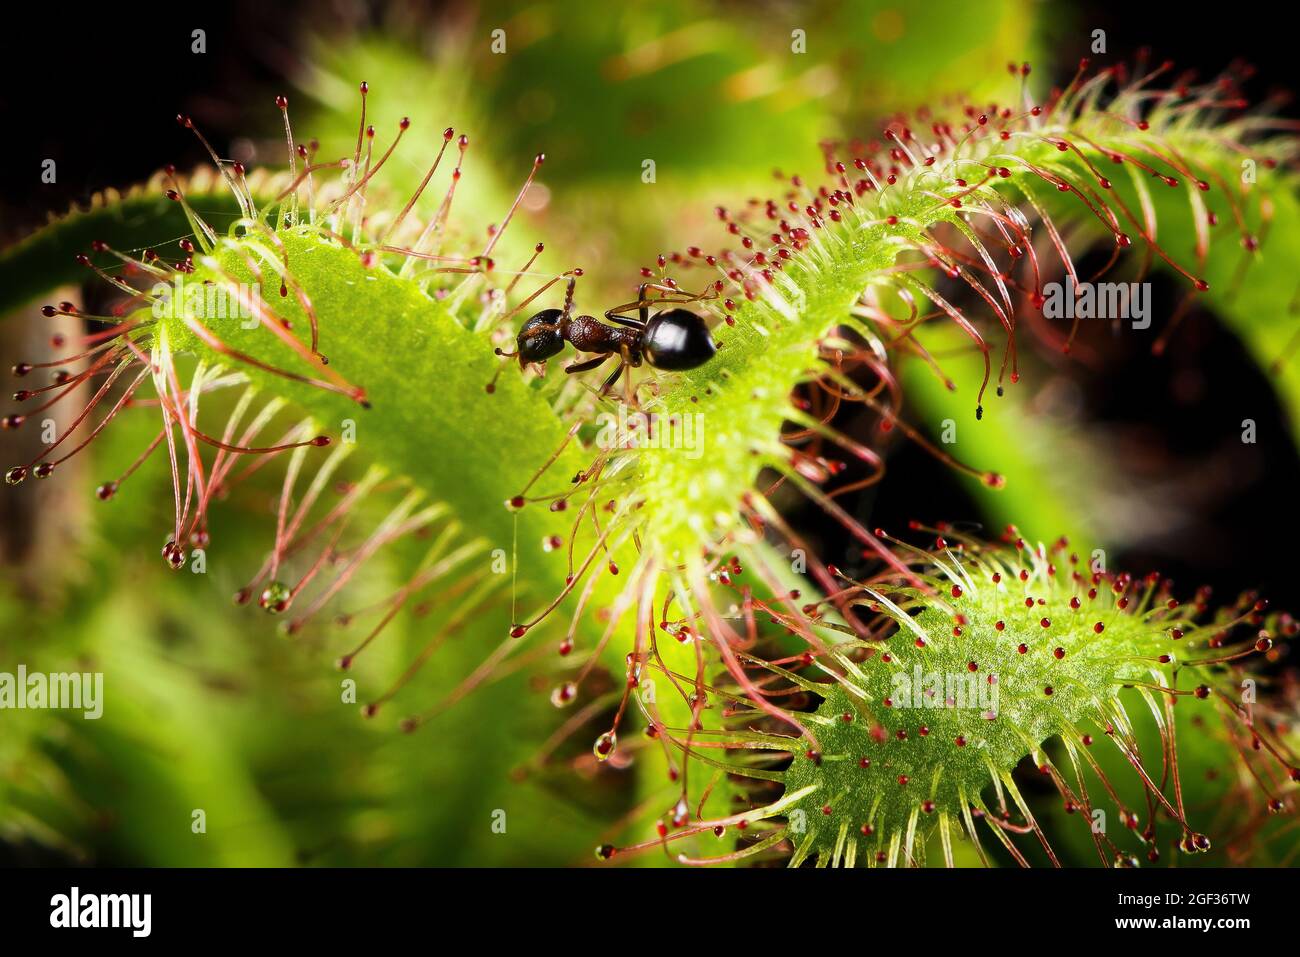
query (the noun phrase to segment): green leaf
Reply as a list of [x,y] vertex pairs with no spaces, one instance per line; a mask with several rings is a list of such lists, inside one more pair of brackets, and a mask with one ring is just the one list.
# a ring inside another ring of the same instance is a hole
[[[179,204],[164,197],[161,176],[122,194],[113,189],[95,195],[85,208],[75,208],[0,253],[0,317],[64,285],[80,283],[88,277],[87,269],[75,260],[79,254],[89,254],[92,243],[98,239],[122,250],[135,252],[148,248],[161,249],[191,235],[191,229]],[[222,230],[238,216],[238,207],[222,182],[200,173],[187,186],[187,197],[210,223]]]

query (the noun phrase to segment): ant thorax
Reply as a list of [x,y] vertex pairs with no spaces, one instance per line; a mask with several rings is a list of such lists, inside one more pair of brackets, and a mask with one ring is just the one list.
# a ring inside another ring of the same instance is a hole
[[578,352],[599,353],[617,353],[626,348],[630,358],[639,359],[642,332],[636,329],[619,327],[608,325],[591,316],[578,316],[568,321],[563,330],[564,337]]

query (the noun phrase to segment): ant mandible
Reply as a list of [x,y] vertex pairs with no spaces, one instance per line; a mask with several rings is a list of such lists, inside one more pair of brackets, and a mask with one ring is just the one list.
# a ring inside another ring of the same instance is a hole
[[[605,381],[598,394],[606,395],[627,368],[641,366],[643,361],[656,369],[675,371],[694,369],[707,363],[718,349],[703,318],[684,308],[667,309],[649,317],[649,306],[664,303],[687,303],[713,297],[706,295],[682,294],[684,298],[649,300],[645,296],[652,283],[641,283],[637,301],[606,310],[605,318],[616,325],[607,325],[591,315],[572,316],[576,278],[568,279],[563,309],[542,310],[529,318],[523,325],[517,337],[517,351],[509,353],[496,348],[497,355],[518,358],[521,368],[530,363],[543,363],[563,351],[566,341],[579,352],[596,353],[595,357],[570,364],[564,370],[569,374],[581,373],[598,367],[612,357],[620,358],[620,365]],[[653,286],[661,291],[679,292],[662,286]],[[637,311],[635,319],[624,314]]]

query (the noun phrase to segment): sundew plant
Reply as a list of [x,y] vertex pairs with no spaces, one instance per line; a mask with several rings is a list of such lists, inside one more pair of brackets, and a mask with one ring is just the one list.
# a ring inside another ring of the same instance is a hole
[[[1098,335],[1138,336],[1159,363],[1204,311],[1232,331],[1290,411],[1300,393],[1290,363],[1297,222],[1295,129],[1275,101],[1248,96],[1249,67],[1200,76],[1145,51],[1120,59],[1095,48],[1069,64],[1001,60],[960,89],[920,93],[909,109],[825,111],[805,147],[806,169],[787,168],[791,147],[745,141],[768,184],[760,194],[737,188],[733,155],[711,175],[708,156],[660,214],[692,228],[680,246],[643,246],[635,263],[589,254],[582,224],[565,223],[565,194],[585,189],[572,171],[556,180],[542,122],[535,155],[517,162],[459,123],[473,97],[489,130],[509,83],[511,30],[540,44],[535,22],[519,19],[483,41],[505,72],[464,84],[473,57],[415,65],[460,93],[461,103],[403,99],[338,55],[285,91],[234,105],[264,137],[239,156],[187,111],[167,121],[203,159],[193,170],[166,164],[140,185],[100,194],[12,244],[0,259],[12,292],[10,394],[2,419],[6,503],[65,483],[102,512],[150,515],[112,548],[155,556],[147,573],[185,591],[183,621],[228,615],[259,642],[276,642],[370,734],[318,747],[426,755],[402,772],[432,786],[457,713],[486,700],[477,721],[525,738],[511,781],[546,783],[534,800],[581,808],[591,840],[548,852],[587,865],[994,866],[1290,863],[1299,761],[1290,645],[1300,626],[1268,593],[1221,594],[1148,563],[1115,566],[1105,543],[1035,526],[1053,485],[1019,460],[1018,433],[1042,382],[1099,362]],[[77,826],[36,806],[22,768],[65,774],[38,724],[10,744],[14,838],[77,847]],[[882,507],[905,455],[948,484],[919,485],[925,512],[902,517]],[[45,653],[5,644],[5,671],[81,671],[76,644]],[[673,168],[668,155],[629,174],[648,191]],[[654,204],[629,193],[615,221],[651,217]],[[518,733],[509,713],[521,696],[544,704]],[[162,138],[162,116],[133,117],[132,135]],[[788,42],[795,57],[817,40],[799,27]]]

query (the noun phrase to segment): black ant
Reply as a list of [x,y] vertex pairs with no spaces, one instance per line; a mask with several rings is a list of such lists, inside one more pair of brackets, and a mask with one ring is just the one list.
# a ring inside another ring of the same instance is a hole
[[[495,349],[497,355],[518,358],[521,368],[530,363],[543,363],[563,351],[566,341],[580,352],[597,353],[596,357],[569,364],[564,370],[570,375],[595,369],[613,356],[621,359],[619,366],[605,381],[598,394],[605,396],[627,368],[641,366],[644,361],[653,368],[669,371],[694,369],[707,363],[718,350],[704,318],[684,308],[667,309],[649,317],[649,306],[661,303],[679,303],[699,301],[710,296],[683,294],[685,298],[652,300],[645,298],[650,282],[640,285],[637,301],[606,310],[604,318],[617,325],[608,325],[591,316],[572,316],[576,279],[569,277],[563,309],[542,310],[529,318],[523,325],[517,337],[517,351],[510,353]],[[639,314],[634,318],[623,314],[633,311]]]

